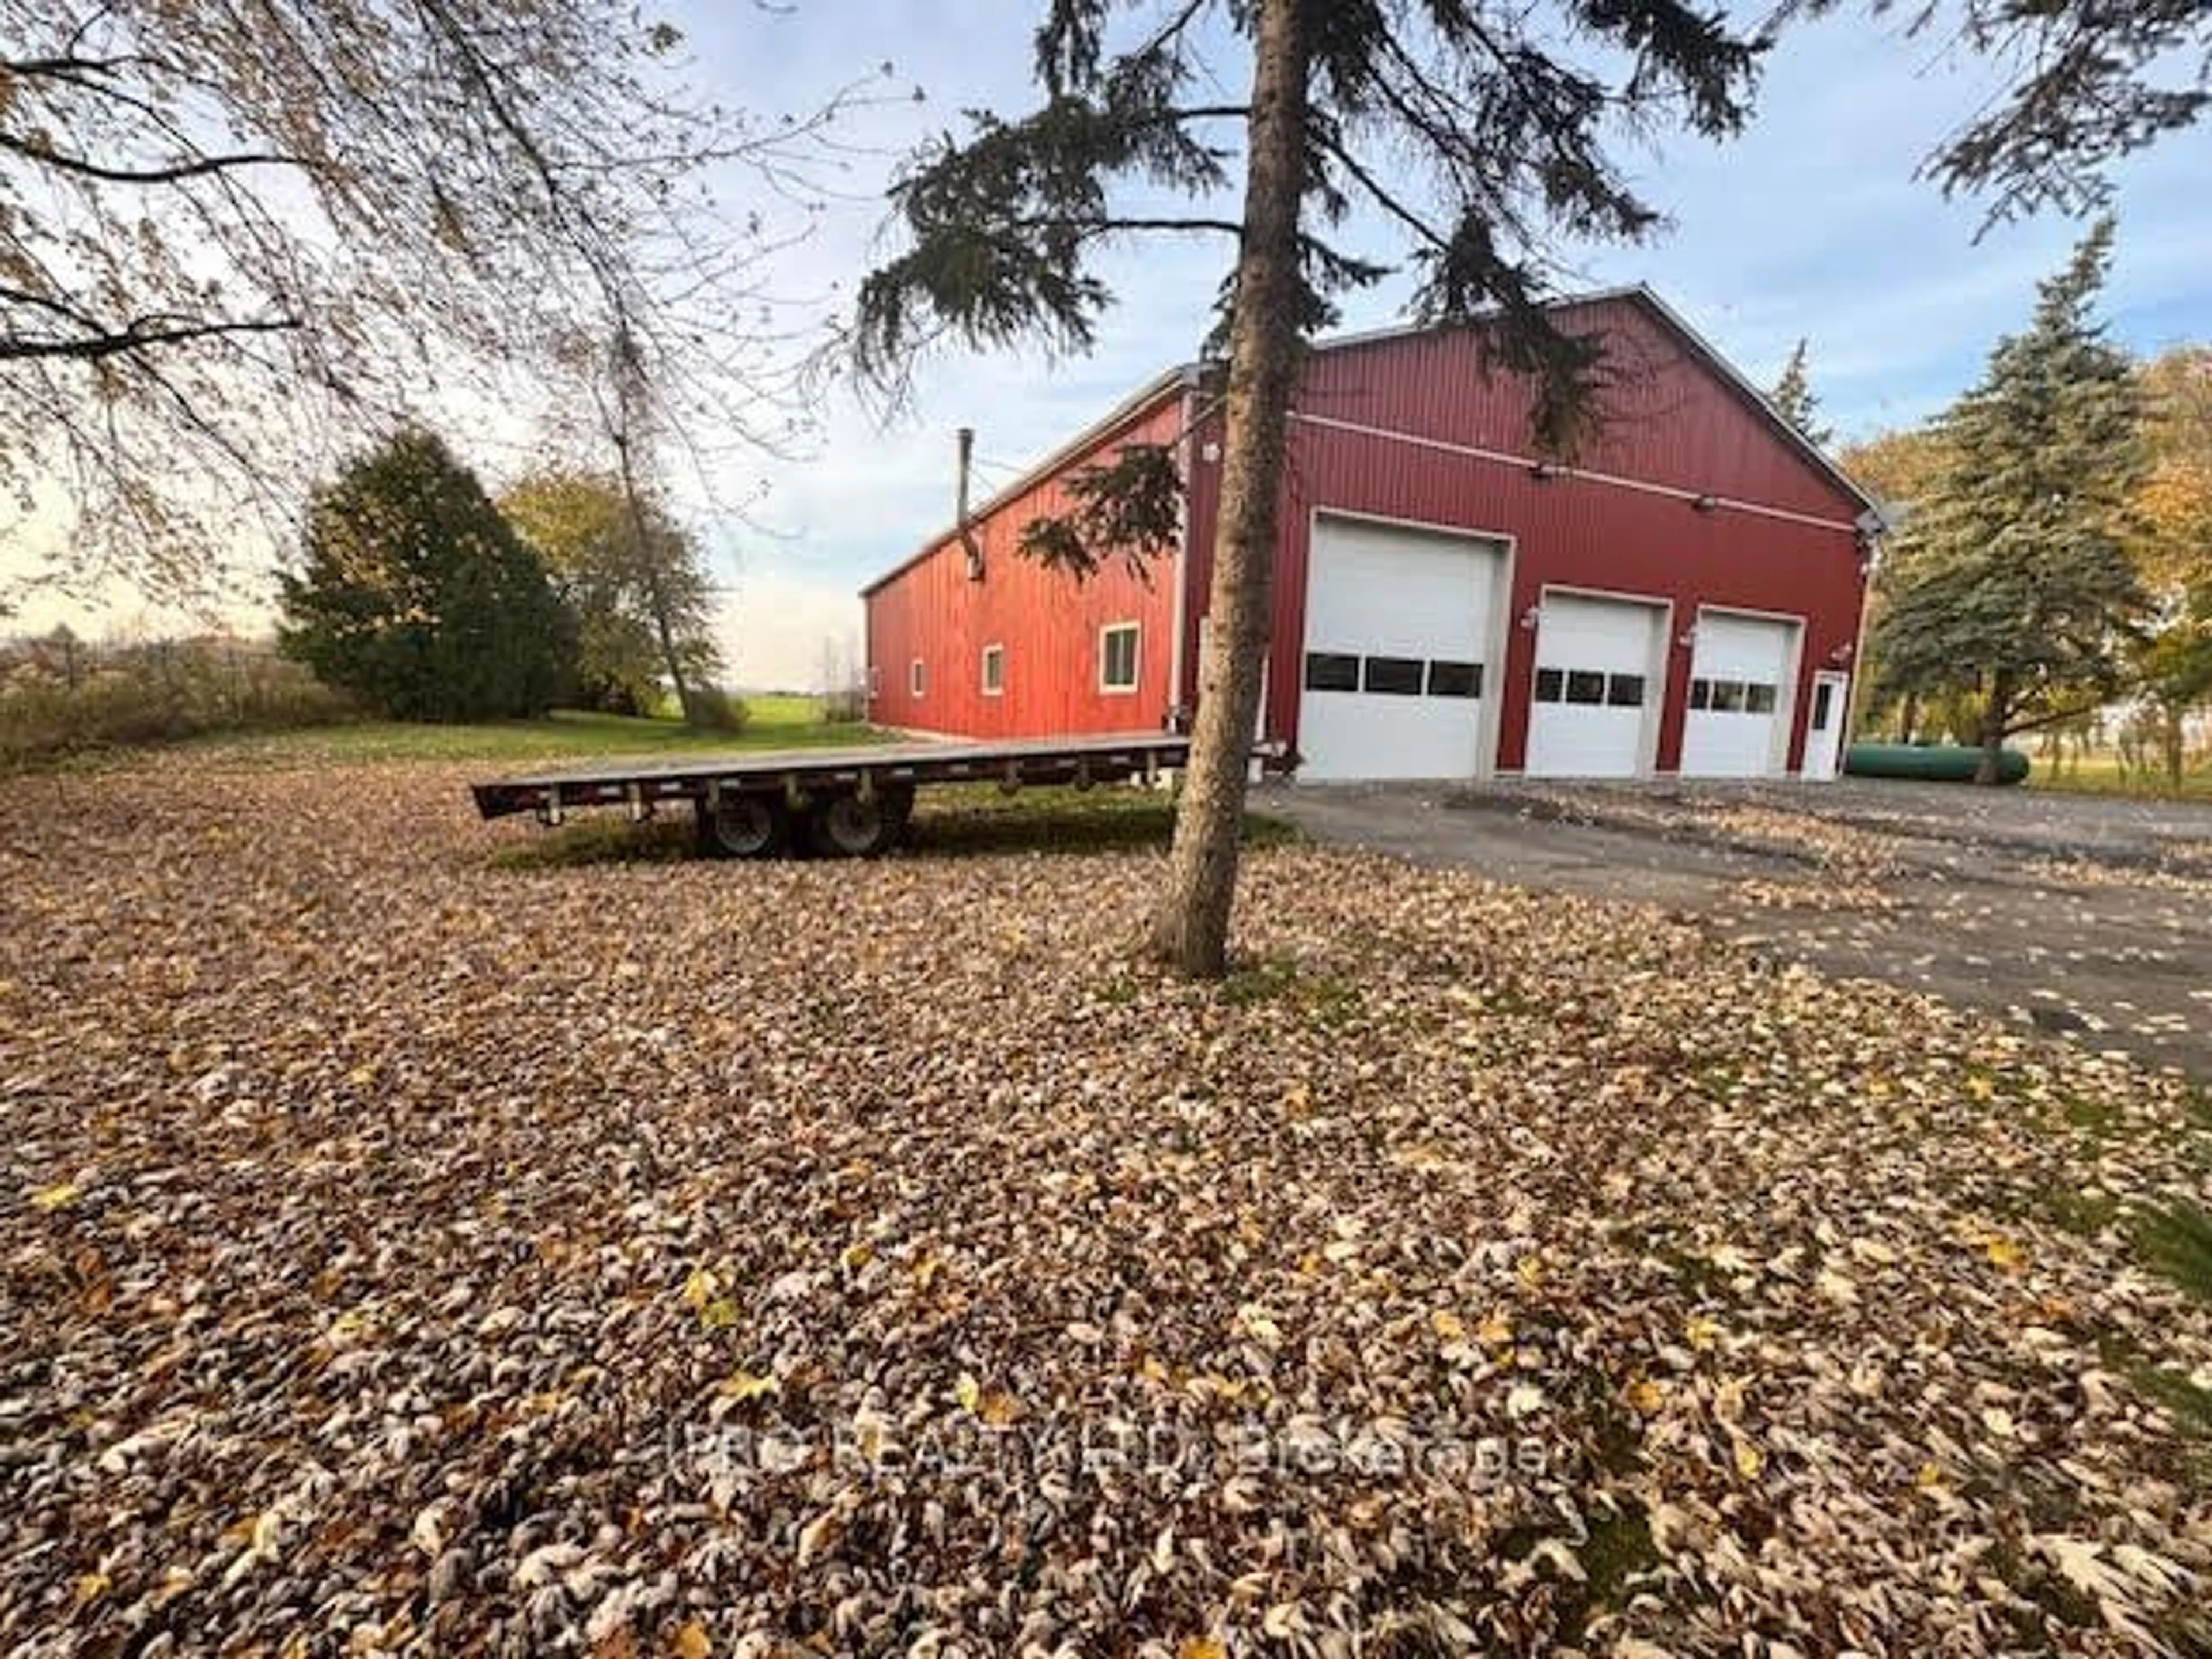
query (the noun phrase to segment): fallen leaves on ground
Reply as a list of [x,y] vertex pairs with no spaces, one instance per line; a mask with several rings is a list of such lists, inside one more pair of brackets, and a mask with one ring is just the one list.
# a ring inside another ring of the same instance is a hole
[[210,1650],[651,1654],[1965,1653],[2201,1650],[2212,1547],[2206,1446],[2184,1409],[2212,1383],[2212,1317],[2135,1254],[2127,1220],[2212,1186],[2185,1085],[1875,988],[1774,969],[1639,910],[1303,848],[1252,855],[1239,915],[1247,968],[1218,988],[1163,977],[1131,948],[1161,875],[1157,854],[502,870],[491,854],[527,830],[475,825],[447,769],[235,772],[179,757],[115,775],[19,783],[0,804],[0,1645],[27,1655]]

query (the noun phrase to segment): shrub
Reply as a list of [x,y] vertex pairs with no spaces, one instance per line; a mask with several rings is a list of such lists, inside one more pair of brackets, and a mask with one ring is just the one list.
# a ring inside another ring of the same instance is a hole
[[167,742],[214,731],[281,728],[328,724],[358,717],[349,699],[317,682],[305,668],[254,642],[210,637],[94,648],[73,642],[63,655],[49,641],[0,649],[0,766],[12,769],[51,763],[103,747]]
[[743,700],[733,696],[718,686],[702,685],[691,689],[690,708],[685,714],[689,724],[702,729],[734,734],[743,731],[750,718],[750,710]]

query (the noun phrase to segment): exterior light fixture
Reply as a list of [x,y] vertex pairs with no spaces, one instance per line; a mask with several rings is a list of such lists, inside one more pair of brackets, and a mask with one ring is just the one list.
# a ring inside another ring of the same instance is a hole
[[1548,481],[1557,477],[1561,470],[1559,466],[1550,461],[1538,460],[1528,467],[1529,477],[1540,482]]
[[1533,631],[1537,628],[1540,617],[1540,605],[1530,605],[1520,617],[1520,627],[1525,630]]
[[1678,637],[1676,642],[1680,648],[1687,649],[1693,648],[1697,640],[1697,629],[1693,626],[1683,631]]
[[1709,514],[1717,511],[1719,502],[1716,496],[1709,493],[1698,495],[1692,503],[1694,509],[1699,513]]

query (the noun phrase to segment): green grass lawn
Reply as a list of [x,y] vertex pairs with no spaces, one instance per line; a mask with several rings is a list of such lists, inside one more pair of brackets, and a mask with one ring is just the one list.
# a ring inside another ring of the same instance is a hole
[[799,696],[765,696],[744,699],[750,718],[738,732],[695,730],[676,721],[560,710],[545,720],[468,725],[435,725],[374,721],[265,733],[224,733],[194,740],[191,748],[272,763],[337,763],[394,761],[480,762],[497,765],[607,756],[653,757],[676,754],[854,744],[880,740],[880,735],[864,725],[823,723],[814,699]]
[[2110,794],[2150,799],[2212,799],[2212,770],[2200,769],[2185,772],[2179,792],[2171,786],[2162,769],[2136,769],[2124,772],[2117,758],[2109,755],[2091,756],[2070,762],[2063,772],[2047,757],[2036,753],[2027,783],[2032,787],[2071,793]]

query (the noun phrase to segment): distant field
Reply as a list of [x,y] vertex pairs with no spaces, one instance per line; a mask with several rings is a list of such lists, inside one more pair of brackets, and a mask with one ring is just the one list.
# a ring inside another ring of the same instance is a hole
[[635,756],[849,744],[878,740],[880,735],[860,723],[824,724],[815,698],[778,695],[744,699],[750,717],[738,732],[695,730],[673,721],[560,710],[544,721],[447,726],[376,721],[272,733],[228,734],[199,740],[190,746],[206,752],[278,763],[422,760],[502,763],[614,755]]

